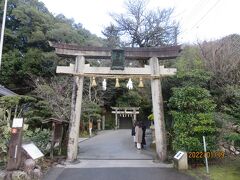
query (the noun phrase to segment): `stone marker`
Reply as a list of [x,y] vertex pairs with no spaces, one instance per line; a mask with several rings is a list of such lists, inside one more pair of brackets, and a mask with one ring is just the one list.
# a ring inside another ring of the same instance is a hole
[[188,163],[187,152],[179,151],[178,151],[176,155],[174,157],[174,167],[178,169],[179,170],[187,170],[188,168]]
[[97,125],[99,132],[101,129],[101,119],[98,119],[97,121]]

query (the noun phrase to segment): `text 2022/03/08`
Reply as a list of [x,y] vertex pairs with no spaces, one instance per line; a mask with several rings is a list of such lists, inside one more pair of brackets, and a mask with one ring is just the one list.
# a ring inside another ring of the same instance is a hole
[[215,151],[211,152],[188,152],[188,158],[204,158],[206,156],[208,158],[224,158],[224,151]]

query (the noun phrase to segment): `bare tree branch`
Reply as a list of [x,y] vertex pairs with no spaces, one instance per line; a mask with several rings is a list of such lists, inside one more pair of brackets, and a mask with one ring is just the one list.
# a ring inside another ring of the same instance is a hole
[[163,46],[167,45],[176,44],[177,42],[178,29],[179,25],[170,18],[173,12],[173,9],[157,9],[149,11],[147,9],[147,1],[141,0],[128,0],[126,3],[126,10],[127,10],[126,14],[110,14],[116,24],[116,28],[114,28],[118,30],[118,35],[122,35],[126,36],[129,40],[126,44],[134,47],[144,47]]

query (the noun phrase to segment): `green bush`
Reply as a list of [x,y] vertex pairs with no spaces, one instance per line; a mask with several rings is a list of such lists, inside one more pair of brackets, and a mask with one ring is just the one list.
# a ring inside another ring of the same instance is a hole
[[83,131],[81,131],[79,136],[83,138],[88,137],[89,137],[89,132],[85,130]]
[[215,149],[216,137],[216,127],[215,122],[213,117],[213,113],[215,108],[215,104],[213,102],[209,93],[206,89],[200,87],[190,86],[186,86],[188,87],[176,88],[173,89],[173,95],[169,101],[169,105],[171,109],[171,114],[173,118],[173,130],[174,134],[173,141],[173,148],[175,151],[180,150],[184,150],[188,152],[193,151],[203,151],[202,136],[205,136],[208,146],[208,151]]
[[236,85],[232,86],[228,85],[224,90],[224,94],[221,96],[224,96],[224,105],[222,107],[223,110],[228,114],[236,118],[237,119],[237,123],[240,124],[240,86]]
[[235,132],[231,132],[233,133],[230,133],[224,136],[224,139],[230,142],[234,141],[235,142],[240,142],[240,134]]
[[0,164],[2,164],[6,163],[7,157],[7,145],[9,141],[10,135],[10,130],[8,126],[4,126],[0,127],[0,132],[1,136],[0,141]]
[[51,134],[50,130],[46,129],[42,129],[38,128],[36,129],[32,131],[33,130],[28,130],[24,132],[24,140],[27,141],[31,141],[45,154],[49,152],[49,149],[47,147],[50,141],[51,135]]

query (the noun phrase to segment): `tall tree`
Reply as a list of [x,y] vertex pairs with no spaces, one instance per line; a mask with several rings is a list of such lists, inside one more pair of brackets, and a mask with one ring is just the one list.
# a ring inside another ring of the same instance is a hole
[[123,14],[111,14],[111,16],[115,22],[118,30],[122,35],[128,39],[127,45],[134,47],[144,47],[163,46],[177,43],[178,25],[171,17],[172,13],[173,13],[173,9],[159,9],[159,8],[152,10],[147,10],[147,0],[129,0],[125,2],[127,12]]
[[[15,91],[20,94],[24,94],[33,88],[33,82],[31,82],[32,76],[40,76],[46,78],[52,77],[55,73],[56,65],[60,58],[56,56],[51,47],[49,47],[48,41],[68,43],[73,43],[83,45],[96,45],[101,46],[103,40],[92,34],[87,30],[83,28],[81,24],[76,24],[73,19],[69,19],[62,15],[53,16],[47,9],[43,3],[38,0],[9,0],[8,2],[6,24],[4,43],[2,67],[0,73],[0,84],[1,84]],[[0,0],[0,9],[3,9],[4,1]],[[0,16],[2,15],[2,11],[0,11]],[[0,25],[2,19],[0,17]]]
[[209,42],[205,42],[199,45],[201,52],[201,56],[204,63],[207,69],[211,71],[214,75],[214,79],[212,79],[211,84],[212,86],[219,87],[224,87],[228,84],[229,85],[233,85],[237,84],[240,85],[240,50],[239,52],[240,44],[240,35],[236,34],[234,34],[225,37],[219,40]]
[[120,44],[120,33],[118,29],[115,25],[111,24],[103,30],[102,33],[107,39],[106,38],[107,42],[106,40],[106,46],[109,47],[114,48],[119,46]]
[[38,78],[34,81],[36,86],[34,92],[37,96],[47,102],[48,102],[49,108],[52,112],[52,117],[60,119],[69,120],[70,116],[71,106],[71,93],[72,89],[71,84],[71,78],[69,77],[63,76],[59,76],[57,77],[53,77],[50,82],[48,82],[42,78]]

